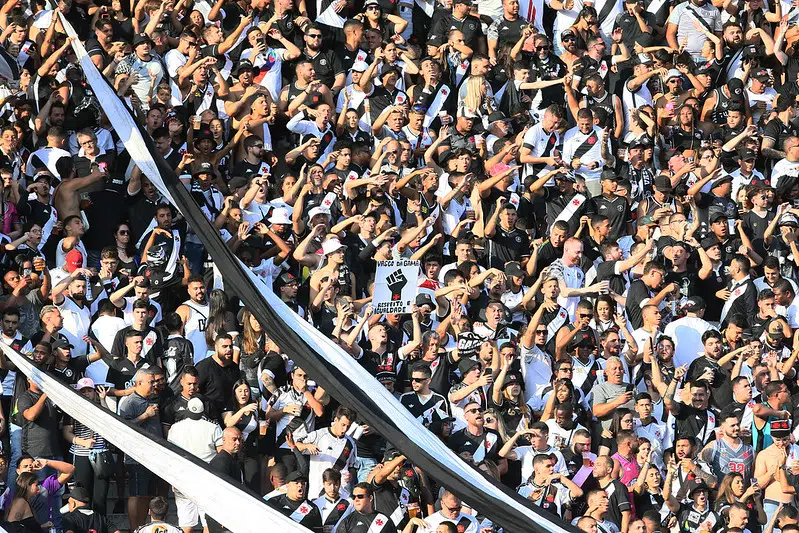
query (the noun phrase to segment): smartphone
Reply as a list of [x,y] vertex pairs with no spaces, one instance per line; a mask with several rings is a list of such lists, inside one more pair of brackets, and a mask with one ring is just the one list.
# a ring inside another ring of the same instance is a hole
[[30,276],[32,272],[32,269],[30,268],[24,268],[23,271],[23,277]]
[[107,162],[102,162],[102,161],[98,163],[98,167],[102,173],[106,174],[108,170],[108,166]]

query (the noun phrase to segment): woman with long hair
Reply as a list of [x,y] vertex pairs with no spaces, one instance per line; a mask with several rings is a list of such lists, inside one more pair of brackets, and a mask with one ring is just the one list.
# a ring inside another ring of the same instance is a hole
[[577,37],[577,44],[580,49],[586,49],[589,40],[599,35],[598,18],[597,10],[592,6],[584,5],[578,14],[574,24],[570,29]]
[[265,463],[260,458],[259,439],[265,435],[269,422],[268,418],[261,416],[257,402],[253,400],[249,383],[243,378],[234,383],[232,400],[223,413],[224,427],[237,427],[242,433],[242,444],[240,452],[243,463],[245,484],[253,490],[261,490],[260,484],[259,465]]
[[225,292],[219,289],[215,289],[210,292],[208,299],[209,303],[209,312],[205,334],[207,346],[213,346],[218,335],[227,333],[231,333],[238,336],[238,328],[236,323],[235,316],[229,309],[229,301]]
[[329,238],[323,242],[322,248],[323,256],[321,264],[318,268],[312,275],[310,279],[310,301],[313,302],[322,284],[322,279],[329,278],[336,281],[339,287],[339,296],[349,296],[354,299],[356,298],[355,290],[356,286],[355,274],[350,269],[345,260],[345,256],[346,246],[341,243],[337,238]]
[[610,294],[605,294],[597,296],[594,307],[594,318],[592,318],[590,325],[599,335],[609,330],[618,330],[618,326],[615,324],[615,320],[617,309],[616,303]]
[[488,405],[497,409],[501,415],[510,436],[520,431],[529,428],[529,424],[532,423],[532,415],[525,401],[522,389],[521,376],[513,372],[509,372],[510,364],[510,358],[503,358],[501,369],[493,384],[491,397]]
[[5,521],[12,523],[18,523],[27,530],[32,531],[41,531],[45,524],[39,524],[35,517],[30,503],[31,499],[39,494],[39,482],[35,473],[31,472],[23,472],[17,476],[14,494],[5,511]]
[[660,472],[656,466],[651,462],[652,456],[651,444],[648,440],[643,444],[643,439],[639,439],[639,450],[649,446],[644,463],[639,463],[641,467],[636,483],[632,486],[632,494],[636,511],[639,516],[649,510],[653,510],[658,511],[662,508],[664,501],[662,494],[662,484],[663,480]]
[[483,126],[483,117],[487,117],[493,111],[491,102],[489,104],[489,99],[493,101],[493,99],[488,92],[488,84],[484,76],[470,76],[466,81],[466,92],[462,100],[462,105],[472,110],[477,115],[479,120],[474,121],[480,131]]
[[716,512],[722,513],[733,503],[738,501],[747,505],[750,509],[749,518],[747,529],[753,532],[761,530],[761,524],[766,524],[766,516],[760,496],[761,491],[758,485],[751,484],[746,488],[746,483],[742,474],[738,472],[729,472],[719,484],[716,499],[715,508]]
[[604,430],[601,434],[601,438],[598,455],[612,455],[616,453],[617,447],[616,438],[620,431],[633,431],[633,415],[629,408],[619,408],[614,411],[609,429]]
[[132,241],[130,225],[126,222],[119,223],[114,232],[115,244],[118,256],[118,265],[117,270],[129,278],[138,270],[138,254]]
[[[97,467],[92,464],[92,455],[96,457],[95,464],[99,465],[103,454],[110,454],[108,443],[101,435],[78,420],[74,419],[65,422],[62,432],[65,440],[71,444],[69,452],[73,459],[71,463],[75,466],[74,477],[76,484],[86,489],[91,499],[91,508],[99,514],[105,515],[110,476],[115,473],[113,468],[109,468],[109,472],[98,471]],[[94,404],[105,405],[99,399],[94,382],[88,378],[84,378],[78,381],[78,393]],[[105,388],[100,395],[104,396]]]
[[244,378],[250,386],[252,397],[256,400],[263,396],[268,397],[279,387],[285,384],[287,380],[287,375],[285,362],[279,352],[279,348],[267,336],[257,319],[248,309],[244,309],[242,316],[242,323],[243,333],[240,344],[241,348],[240,367],[244,374]]

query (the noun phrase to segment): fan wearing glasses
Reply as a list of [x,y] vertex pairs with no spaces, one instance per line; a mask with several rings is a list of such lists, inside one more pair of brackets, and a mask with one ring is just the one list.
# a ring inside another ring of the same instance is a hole
[[479,524],[475,518],[462,512],[463,505],[460,499],[449,491],[444,491],[440,501],[440,511],[437,512],[424,519],[428,526],[427,531],[435,531],[442,522],[454,522],[457,528],[457,531],[465,533],[478,533],[479,529]]
[[[440,394],[431,390],[430,385],[432,374],[431,366],[425,362],[415,364],[411,370],[411,382],[412,392],[403,393],[400,397],[400,403],[408,409],[413,416],[417,418],[420,422],[429,423],[433,421],[436,411],[446,413],[446,416],[450,416],[450,411],[449,402]],[[439,369],[439,371],[443,371],[447,369]],[[438,363],[439,359],[433,362]]]
[[394,522],[385,515],[374,511],[374,492],[372,486],[366,482],[362,482],[355,485],[352,494],[352,498],[354,511],[339,522],[336,528],[336,533],[393,533],[397,530]]

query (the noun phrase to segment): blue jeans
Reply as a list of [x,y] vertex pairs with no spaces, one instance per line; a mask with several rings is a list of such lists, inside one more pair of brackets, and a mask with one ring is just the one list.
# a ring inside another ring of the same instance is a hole
[[[777,510],[779,506],[779,502],[773,500],[767,499],[763,499],[763,508],[766,515],[767,524],[769,522],[774,514]],[[774,530],[777,531],[777,529]]]
[[358,458],[356,466],[357,468],[357,474],[358,482],[365,482],[369,474],[375,467],[378,463],[377,459],[371,458]]
[[13,487],[15,485],[17,474],[16,469],[22,454],[22,428],[12,423],[9,424],[10,454],[8,478],[8,486]]
[[202,274],[204,270],[204,263],[206,255],[204,246],[201,244],[186,242],[184,245],[184,251],[189,263],[189,267],[192,274]]

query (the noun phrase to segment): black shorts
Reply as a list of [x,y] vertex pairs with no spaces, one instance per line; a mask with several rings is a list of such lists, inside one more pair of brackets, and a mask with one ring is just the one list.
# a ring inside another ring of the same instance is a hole
[[140,464],[128,464],[125,466],[128,476],[127,481],[129,496],[134,497],[153,496],[155,493],[155,483],[156,477],[144,466]]

